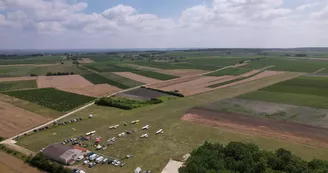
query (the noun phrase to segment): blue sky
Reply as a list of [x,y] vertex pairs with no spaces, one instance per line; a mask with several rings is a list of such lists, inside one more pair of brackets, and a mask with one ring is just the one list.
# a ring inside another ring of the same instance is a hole
[[295,47],[328,46],[328,36],[326,32],[328,28],[328,0],[0,0],[0,49],[31,49],[102,48],[172,48],[195,47],[261,47],[265,48],[274,47]]

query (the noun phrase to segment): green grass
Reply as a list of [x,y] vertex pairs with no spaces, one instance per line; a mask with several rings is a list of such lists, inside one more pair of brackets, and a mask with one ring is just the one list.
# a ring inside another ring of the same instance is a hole
[[257,61],[253,61],[249,63],[250,64],[244,67],[248,68],[257,69],[268,66],[272,65],[276,66],[270,69],[271,70],[282,71],[301,72],[305,72],[312,73],[322,68],[324,68],[328,67],[328,62],[324,61],[317,61],[300,59],[272,58],[268,58]]
[[16,81],[4,82],[0,82],[0,91],[16,90],[20,89],[24,89],[37,88],[36,81],[37,80],[27,80],[25,81]]
[[212,73],[207,74],[206,76],[219,76],[230,75],[237,76],[251,71],[253,69],[243,68],[225,68],[225,69],[217,71],[216,71]]
[[47,88],[43,89],[39,89],[25,90],[15,91],[5,92],[4,94],[21,99],[34,103],[41,105],[45,107],[53,109],[62,112],[68,111],[82,105],[95,99],[96,98],[76,94],[62,91],[54,89],[55,88]]
[[221,86],[229,84],[240,81],[253,77],[263,72],[264,71],[260,71],[256,73],[248,76],[246,77],[241,77],[231,80],[215,84],[208,86],[207,87],[211,88],[215,88]]
[[81,76],[87,80],[94,84],[108,84],[114,86],[115,86],[122,89],[126,89],[130,88],[130,87],[114,80],[112,80],[110,79],[95,73],[91,73],[93,74],[82,74]]
[[317,108],[328,108],[328,92],[326,88],[328,87],[328,78],[324,77],[300,77],[293,79],[273,85],[254,92],[250,93],[240,96],[240,98],[254,100],[258,100],[265,101],[282,103],[295,105],[312,107]]
[[110,72],[107,72],[103,73],[99,73],[103,76],[113,81],[115,81],[124,85],[132,88],[133,87],[139,86],[144,84],[145,83],[138,82],[115,74]]
[[133,71],[133,73],[137,74],[151,78],[162,80],[168,80],[178,78],[178,77],[170,75],[159,73],[151,71],[146,71],[136,70],[138,71]]
[[[296,74],[285,73],[279,75],[250,82],[189,97],[170,100],[161,104],[139,108],[130,111],[126,111],[114,108],[102,107],[94,105],[74,114],[66,119],[81,117],[87,117],[88,114],[93,113],[94,117],[85,121],[51,129],[24,137],[18,141],[18,144],[34,151],[38,151],[49,144],[62,141],[70,138],[78,136],[92,130],[97,130],[96,136],[100,136],[105,140],[118,134],[126,130],[138,129],[137,133],[125,137],[121,139],[117,139],[116,143],[105,150],[98,151],[105,155],[120,158],[128,154],[132,154],[133,158],[123,161],[127,163],[124,167],[120,168],[111,166],[104,166],[98,165],[91,169],[87,169],[89,173],[104,172],[112,172],[129,173],[139,166],[144,169],[149,169],[153,172],[160,172],[167,163],[170,158],[179,158],[188,153],[206,141],[215,142],[226,144],[230,141],[252,142],[258,144],[262,149],[273,150],[282,147],[290,150],[295,154],[307,160],[315,158],[320,159],[328,159],[328,149],[309,146],[285,141],[247,134],[243,134],[231,131],[199,124],[186,122],[179,119],[188,110],[193,107],[203,105],[227,98],[233,97],[271,85],[280,81],[295,77]],[[146,132],[150,135],[148,139],[140,139],[139,136],[145,132],[140,130],[143,126],[149,124],[151,128]],[[140,120],[139,125],[130,125],[124,128],[123,123],[132,121],[133,120]],[[108,126],[119,124],[122,126],[115,130],[108,130]],[[164,129],[164,134],[160,135],[153,134],[160,128]],[[90,149],[94,149],[90,144]]]
[[134,68],[124,67],[126,66],[120,66],[119,64],[115,63],[111,62],[113,63],[94,63],[86,64],[82,65],[90,69],[94,70],[98,72],[127,72],[135,70]]

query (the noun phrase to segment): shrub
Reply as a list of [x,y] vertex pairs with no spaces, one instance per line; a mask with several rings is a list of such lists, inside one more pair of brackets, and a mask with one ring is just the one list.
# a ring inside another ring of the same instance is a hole
[[127,98],[113,97],[102,97],[95,102],[95,104],[103,106],[107,106],[114,107],[126,110],[130,110],[134,108],[136,108],[147,105],[156,104],[162,103],[162,101],[158,99],[153,99],[145,101],[128,99]]
[[57,163],[51,161],[44,157],[42,153],[39,153],[27,162],[31,164],[31,165],[36,167],[47,172],[52,173],[71,173],[72,171],[71,169],[65,168],[61,165]]
[[247,144],[239,142],[231,142],[225,147],[218,143],[210,144],[212,143],[205,142],[204,144],[192,152],[190,157],[179,170],[179,173],[212,172],[210,173],[223,172],[230,173],[234,172],[245,173],[298,173],[328,172],[328,161],[314,160],[307,162],[294,155],[290,151],[283,149],[279,149],[275,152],[260,150],[258,146],[254,144]]
[[165,91],[157,89],[152,88],[148,88],[143,86],[140,88],[145,88],[155,91],[163,93],[170,95],[176,96],[179,97],[184,97],[184,95],[180,93],[179,92],[178,90],[172,91]]

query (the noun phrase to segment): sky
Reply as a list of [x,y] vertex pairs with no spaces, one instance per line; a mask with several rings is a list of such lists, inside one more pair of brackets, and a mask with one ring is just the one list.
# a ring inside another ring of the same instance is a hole
[[0,0],[0,49],[109,49],[132,48],[282,48],[305,47],[328,47],[328,0]]

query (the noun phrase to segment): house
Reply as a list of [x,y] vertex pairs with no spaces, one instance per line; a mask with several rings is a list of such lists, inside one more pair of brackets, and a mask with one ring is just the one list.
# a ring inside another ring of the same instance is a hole
[[73,164],[78,158],[81,155],[83,155],[81,150],[75,148],[71,146],[64,145],[60,143],[56,143],[54,144],[49,145],[44,149],[42,150],[42,154],[49,159],[50,159],[57,162],[62,164],[69,165]]

